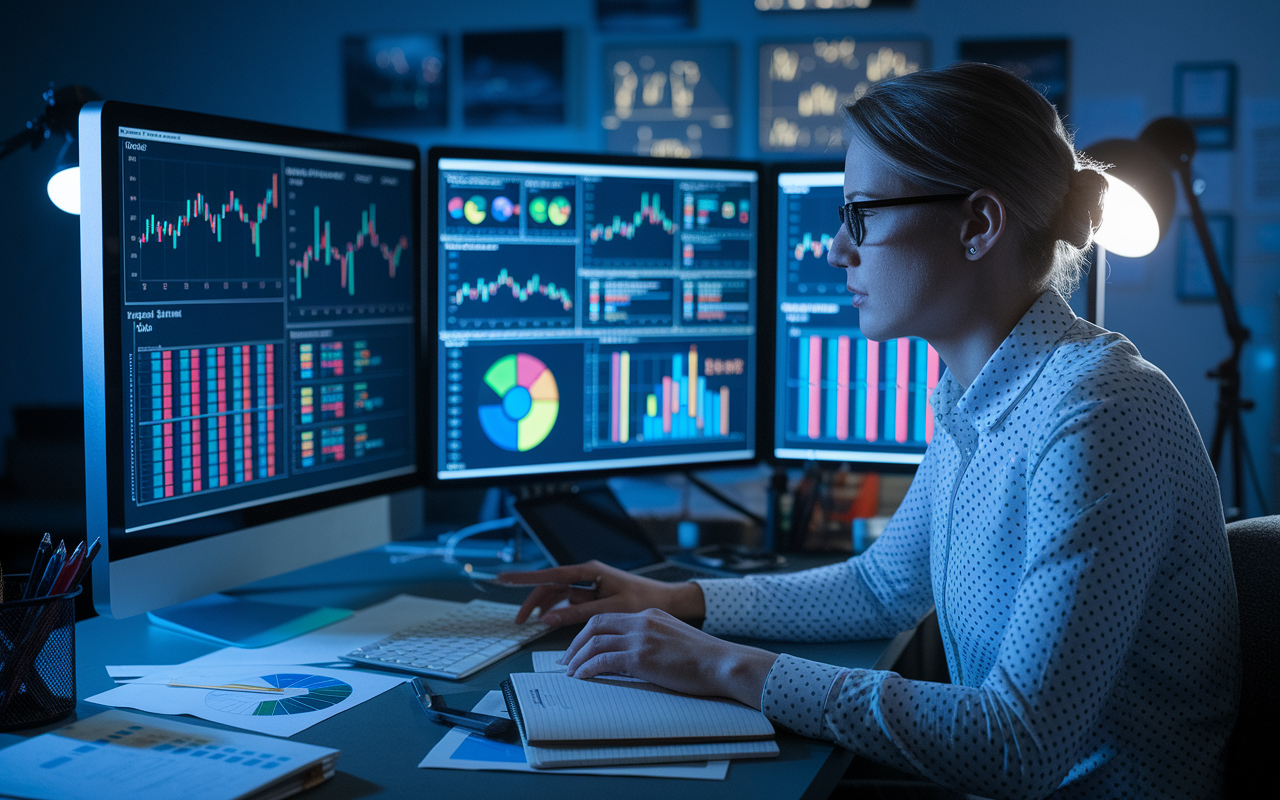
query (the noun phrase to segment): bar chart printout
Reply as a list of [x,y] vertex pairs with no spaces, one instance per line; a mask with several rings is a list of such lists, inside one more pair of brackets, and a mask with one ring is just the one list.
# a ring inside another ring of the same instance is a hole
[[280,342],[169,349],[139,349],[137,362],[139,371],[137,440],[138,466],[137,503],[147,503],[277,477],[281,472],[283,442],[280,432],[282,408]]
[[700,358],[697,344],[691,344],[687,350],[671,353],[636,353],[624,348],[601,354],[602,379],[607,379],[607,436],[601,437],[600,446],[645,443],[667,443],[684,440],[740,438],[742,434],[731,427],[731,421],[742,424],[731,411],[734,395],[724,375],[740,378],[745,374],[745,359]]
[[935,422],[927,399],[938,383],[941,365],[937,352],[922,339],[903,338],[877,343],[858,335],[824,335],[807,331],[793,341],[794,365],[788,387],[795,414],[791,435],[802,441],[829,443],[853,443],[857,442],[922,446],[932,440]]

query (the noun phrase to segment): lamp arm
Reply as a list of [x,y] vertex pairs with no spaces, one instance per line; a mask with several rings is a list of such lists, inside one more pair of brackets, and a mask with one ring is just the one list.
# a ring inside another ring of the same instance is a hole
[[27,124],[30,126],[0,143],[0,159],[12,154],[30,143],[32,149],[38,148],[43,142],[45,136],[43,128],[39,125]]
[[1178,164],[1175,170],[1178,174],[1204,254],[1215,288],[1223,314],[1226,331],[1233,344],[1237,356],[1244,343],[1250,338],[1251,332],[1240,321],[1232,288],[1226,280],[1202,209],[1197,196],[1193,193],[1190,165],[1189,160]]

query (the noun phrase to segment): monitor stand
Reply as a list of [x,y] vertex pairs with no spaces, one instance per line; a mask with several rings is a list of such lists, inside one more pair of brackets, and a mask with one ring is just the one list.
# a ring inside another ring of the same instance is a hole
[[147,613],[149,620],[154,625],[226,646],[257,648],[281,642],[351,616],[353,612],[345,609],[315,608],[259,602],[216,593]]

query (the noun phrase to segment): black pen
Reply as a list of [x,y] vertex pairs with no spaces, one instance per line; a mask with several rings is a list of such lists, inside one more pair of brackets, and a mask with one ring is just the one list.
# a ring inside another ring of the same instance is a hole
[[21,600],[32,599],[35,595],[46,565],[47,560],[52,550],[52,544],[50,534],[46,532],[39,543]]
[[76,573],[73,577],[71,584],[67,591],[72,591],[79,586],[87,572],[89,571],[92,561],[97,554],[100,548],[100,537],[98,537],[89,547]]
[[474,731],[488,738],[503,741],[513,741],[516,737],[516,726],[511,720],[500,717],[453,709],[446,706],[442,698],[433,694],[427,684],[420,678],[413,678],[410,682],[412,689],[428,718],[438,723],[461,727]]

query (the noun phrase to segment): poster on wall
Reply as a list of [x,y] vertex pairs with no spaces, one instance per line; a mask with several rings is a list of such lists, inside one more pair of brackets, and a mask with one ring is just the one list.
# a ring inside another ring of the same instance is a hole
[[1069,112],[1070,88],[1070,41],[1064,38],[1015,40],[964,40],[959,43],[959,56],[961,61],[988,63],[1008,69],[1032,85],[1055,106],[1060,117],[1066,117]]
[[1181,63],[1175,66],[1175,114],[1184,119],[1192,126],[1199,149],[1231,149],[1235,145],[1236,65],[1230,62],[1212,62],[1208,63]]
[[669,157],[728,157],[734,154],[737,130],[733,99],[735,83],[735,47],[732,43],[714,44],[691,43],[650,45],[608,46],[604,49],[604,112],[601,122],[608,152]]
[[463,116],[466,126],[498,126],[563,124],[566,120],[565,54],[565,32],[561,29],[490,33],[464,33],[462,37]]
[[441,34],[402,33],[398,34],[359,35],[345,37],[342,44],[346,125],[348,129],[393,128],[413,127],[422,128],[447,126],[446,38]]
[[598,27],[601,31],[653,33],[692,29],[696,24],[696,0],[596,0],[596,12]]
[[760,47],[760,146],[762,151],[812,154],[830,158],[843,156],[844,146],[842,107],[862,95],[874,83],[894,76],[908,74],[928,66],[928,44],[927,40],[866,40],[845,37],[840,39],[817,38],[809,40],[766,43]]

